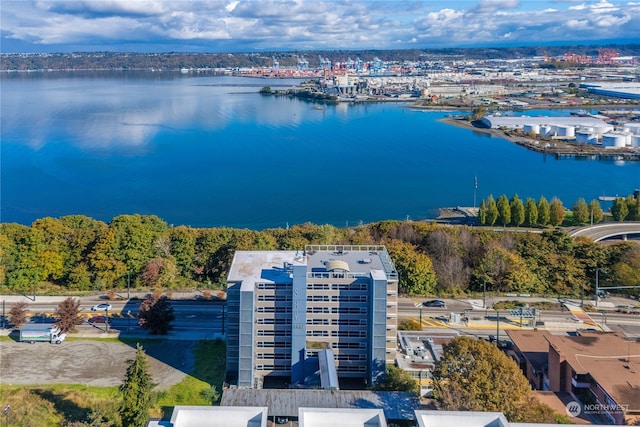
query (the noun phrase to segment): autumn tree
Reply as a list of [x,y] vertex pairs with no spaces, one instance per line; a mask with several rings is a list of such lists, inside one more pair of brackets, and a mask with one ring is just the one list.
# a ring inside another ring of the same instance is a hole
[[579,198],[574,204],[572,208],[574,222],[577,224],[584,224],[588,223],[590,215],[589,212],[589,208],[585,202],[584,198]]
[[400,391],[418,393],[419,391],[419,386],[418,384],[409,373],[393,365],[388,365],[386,369],[385,379],[374,386],[375,390],[386,391]]
[[550,223],[550,208],[549,204],[547,200],[544,196],[541,196],[538,202],[537,207],[538,215],[538,219],[537,224],[544,226]]
[[153,403],[152,385],[152,377],[150,373],[147,359],[143,347],[138,343],[134,359],[128,360],[128,365],[124,381],[120,388],[121,399],[122,398],[119,410],[123,425],[133,427],[142,427],[146,425],[149,415],[149,411]]
[[502,224],[503,228],[511,222],[511,209],[508,198],[503,193],[498,199],[496,203],[497,208],[498,212],[498,222]]
[[78,325],[83,324],[83,319],[79,317],[80,309],[80,300],[72,297],[67,297],[64,301],[60,302],[55,312],[55,316],[59,319],[55,324],[60,328],[62,332],[67,332],[73,330]]
[[399,277],[399,285],[402,292],[412,295],[424,295],[434,293],[436,282],[436,277],[431,260],[428,255],[419,252],[414,245],[396,240],[386,245],[397,269]]
[[152,334],[166,335],[172,327],[171,323],[175,318],[173,309],[167,297],[156,292],[141,302],[138,314],[138,325],[147,330]]
[[530,393],[530,388],[529,384],[516,363],[495,346],[485,341],[469,337],[456,337],[443,347],[443,355],[435,364],[433,372],[434,393],[440,401],[443,409],[452,410],[503,412],[508,419],[514,419],[523,406],[527,404]]
[[517,227],[523,223],[525,219],[525,215],[524,206],[521,200],[516,193],[510,201],[511,220],[511,224]]
[[549,210],[550,215],[549,219],[549,223],[554,226],[558,226],[562,224],[564,220],[564,216],[565,214],[563,205],[560,199],[554,197],[551,202]]
[[537,206],[533,198],[527,198],[524,207],[524,211],[525,215],[524,220],[524,224],[531,226],[536,225],[538,221],[538,211]]
[[8,319],[10,324],[14,325],[15,327],[19,327],[27,322],[28,303],[21,301],[14,304],[9,311],[9,315]]

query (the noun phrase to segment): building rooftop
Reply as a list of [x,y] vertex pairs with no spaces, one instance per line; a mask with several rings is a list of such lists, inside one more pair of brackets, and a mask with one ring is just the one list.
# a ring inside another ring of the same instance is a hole
[[370,272],[378,270],[385,272],[387,276],[398,276],[384,246],[330,245],[307,245],[305,252],[307,259],[309,273],[317,273],[331,271],[344,271],[353,274],[360,274],[369,276]]
[[572,116],[568,117],[530,116],[494,116],[490,115],[485,117],[481,120],[492,128],[498,128],[503,126],[510,127],[521,127],[525,125],[542,125],[565,126],[570,126],[607,127],[612,126],[600,119],[589,117],[576,117]]
[[429,370],[433,369],[434,363],[441,357],[443,350],[442,346],[448,343],[455,337],[459,335],[457,332],[443,334],[433,333],[427,334],[421,331],[398,331],[398,338],[401,348],[401,352],[397,354],[397,363],[399,368],[409,371],[416,371]]
[[435,411],[429,410],[427,411],[416,411],[416,416],[419,427],[448,427],[452,426],[461,427],[509,427],[509,424],[504,415],[499,412],[452,411]]
[[267,427],[267,407],[232,407],[210,406],[175,406],[172,415],[170,422],[164,421],[152,421],[147,425],[150,427]]
[[256,282],[267,283],[290,283],[292,279],[290,275],[289,265],[306,265],[306,259],[302,251],[236,251],[234,257],[228,277],[228,282],[243,282],[242,289],[253,289]]
[[382,409],[347,409],[325,408],[299,408],[299,415],[298,417],[299,427],[324,427],[329,426],[352,427],[387,427],[386,420]]
[[548,360],[549,342],[546,338],[552,334],[545,330],[534,331],[530,330],[522,330],[508,329],[507,334],[515,346],[522,354],[536,371],[539,371],[548,365]]
[[551,346],[562,356],[577,374],[589,374],[619,405],[628,405],[627,412],[640,411],[640,342],[625,341],[621,336],[614,334],[595,333],[581,332],[581,336],[548,336],[547,339]]
[[387,420],[415,420],[414,411],[421,407],[417,394],[406,392],[377,392],[365,390],[342,390],[338,391],[299,389],[256,389],[230,388],[224,390],[221,401],[221,406],[241,406],[245,405],[260,406],[265,406],[269,408],[268,416],[285,417],[298,417],[298,408],[331,408],[354,409],[382,409]]

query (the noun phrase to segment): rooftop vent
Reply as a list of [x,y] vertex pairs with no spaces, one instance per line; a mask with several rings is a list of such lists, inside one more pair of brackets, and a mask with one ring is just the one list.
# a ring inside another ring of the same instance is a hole
[[348,263],[344,261],[340,260],[330,260],[326,263],[326,267],[327,271],[334,271],[338,270],[345,271],[350,271]]

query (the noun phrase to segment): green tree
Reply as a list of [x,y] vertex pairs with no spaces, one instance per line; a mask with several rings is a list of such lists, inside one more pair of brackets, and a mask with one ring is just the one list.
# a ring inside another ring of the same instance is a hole
[[538,217],[538,224],[544,226],[548,225],[550,221],[550,208],[549,204],[547,200],[544,196],[541,196],[539,200],[537,205]]
[[634,198],[633,195],[628,195],[625,201],[627,208],[628,212],[627,219],[631,221],[635,221],[640,220],[640,197],[637,199]]
[[393,365],[387,365],[384,380],[375,385],[375,390],[386,391],[401,391],[417,393],[419,392],[419,386],[409,373]]
[[602,209],[598,200],[594,199],[589,203],[589,210],[590,220],[594,221],[592,222],[594,223],[598,223],[603,221],[604,215]]
[[495,346],[485,341],[467,337],[456,337],[443,347],[443,354],[440,360],[436,362],[433,373],[434,391],[444,409],[453,410],[503,412],[508,419],[515,419],[523,406],[528,403],[530,392],[529,384],[516,363]]
[[21,301],[14,304],[9,311],[8,320],[10,324],[14,325],[14,327],[19,327],[24,324],[27,320],[28,305],[25,301]]
[[60,328],[62,332],[67,332],[73,330],[78,325],[83,324],[83,319],[79,317],[80,309],[80,300],[69,297],[59,303],[54,315],[58,318],[56,325]]
[[523,203],[516,193],[510,201],[511,219],[511,224],[517,227],[523,223],[525,219],[525,212]]
[[584,224],[588,223],[590,219],[590,215],[589,208],[585,202],[584,198],[579,198],[574,204],[572,208],[574,222],[577,224]]
[[120,393],[122,398],[119,412],[124,426],[133,427],[142,427],[146,425],[149,415],[149,411],[153,403],[152,384],[152,377],[149,371],[148,362],[143,348],[138,342],[135,358],[128,361],[128,365],[125,378],[123,383],[120,387]]
[[497,220],[499,215],[497,206],[495,201],[492,195],[489,195],[485,201],[487,211],[486,218],[486,225],[493,226]]
[[628,215],[629,212],[627,203],[626,203],[625,199],[621,198],[616,198],[613,202],[611,209],[611,213],[614,220],[619,221],[624,221]]
[[431,260],[428,255],[420,252],[413,244],[395,240],[386,245],[397,269],[399,276],[399,284],[401,291],[413,295],[421,295],[430,294],[435,291],[436,277]]
[[483,200],[480,205],[478,212],[478,220],[481,225],[486,225],[487,223],[487,208],[485,204],[485,201]]
[[171,322],[176,318],[171,304],[166,296],[155,291],[151,296],[142,301],[138,313],[138,325],[147,330],[152,334],[166,335],[172,327]]
[[496,203],[497,208],[498,212],[498,221],[504,227],[511,222],[511,209],[508,198],[503,193],[498,199]]
[[550,214],[549,223],[554,226],[558,226],[562,224],[564,220],[565,213],[564,208],[562,203],[559,198],[554,197],[551,202],[549,212]]
[[529,226],[536,225],[538,220],[538,209],[534,199],[532,198],[527,198],[524,208],[525,214],[524,223]]

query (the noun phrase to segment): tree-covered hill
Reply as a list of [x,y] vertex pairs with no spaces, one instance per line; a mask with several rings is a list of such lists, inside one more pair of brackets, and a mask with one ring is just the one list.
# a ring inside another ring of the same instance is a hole
[[629,242],[612,245],[601,245],[585,239],[573,239],[561,231],[546,229],[542,233],[498,232],[482,227],[453,227],[421,222],[386,221],[346,228],[306,223],[286,229],[279,228],[257,231],[245,229],[172,227],[158,217],[134,214],[114,217],[108,224],[85,216],[76,215],[36,220],[30,227],[9,222],[0,224],[0,281],[12,292],[31,292],[34,285],[56,287],[63,291],[104,291],[126,288],[129,279],[132,287],[176,289],[223,286],[235,250],[304,250],[306,244],[386,244],[399,272],[401,292],[420,295],[429,294],[452,295],[481,291],[485,283],[489,291],[573,295],[593,293],[596,271],[600,271],[600,284],[637,285],[640,281],[640,246]]

